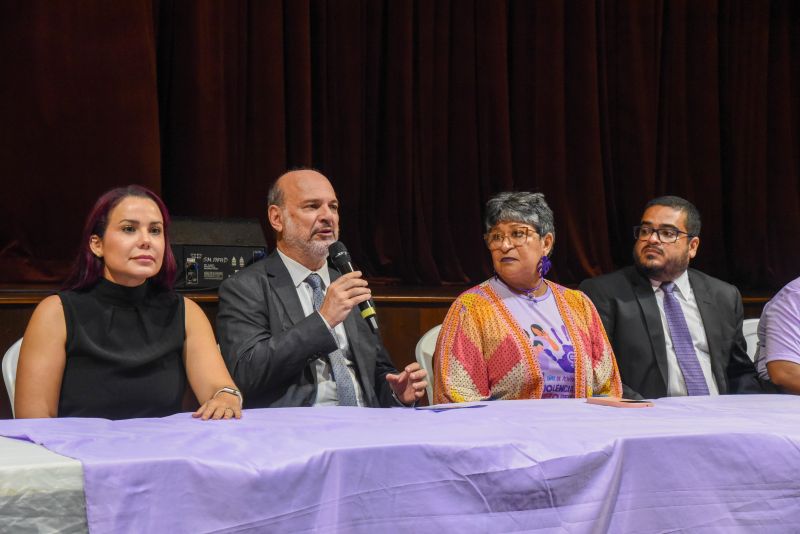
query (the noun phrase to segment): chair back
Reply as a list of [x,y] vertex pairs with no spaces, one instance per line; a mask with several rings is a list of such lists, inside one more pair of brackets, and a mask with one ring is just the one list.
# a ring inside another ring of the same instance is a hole
[[15,381],[20,349],[22,342],[22,338],[20,338],[7,350],[2,360],[2,373],[5,385],[10,401],[12,416],[14,415],[14,407]]
[[436,346],[436,342],[442,325],[437,325],[426,332],[419,340],[416,346],[415,351],[416,360],[419,364],[427,373],[427,377],[428,385],[426,389],[429,403],[433,405],[433,383],[434,379],[432,361]]
[[755,361],[758,349],[758,337],[757,332],[759,323],[759,319],[745,319],[743,322],[742,331],[747,344],[747,353],[751,360]]

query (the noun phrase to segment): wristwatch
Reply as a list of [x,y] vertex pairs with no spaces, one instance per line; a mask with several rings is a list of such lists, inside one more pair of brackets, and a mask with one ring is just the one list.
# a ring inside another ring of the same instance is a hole
[[216,391],[212,398],[216,398],[219,394],[224,393],[230,394],[239,397],[240,407],[244,406],[243,405],[243,396],[241,392],[237,389],[230,387],[223,387]]

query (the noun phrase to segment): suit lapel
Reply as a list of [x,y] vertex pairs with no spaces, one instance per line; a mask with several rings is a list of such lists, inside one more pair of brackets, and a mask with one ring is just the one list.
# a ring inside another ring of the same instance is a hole
[[288,271],[276,250],[266,258],[266,268],[271,287],[277,299],[283,307],[292,323],[296,324],[305,318],[297,292]]
[[650,282],[647,278],[640,275],[635,269],[630,270],[630,275],[635,295],[639,303],[645,322],[654,355],[665,386],[665,392],[668,381],[668,368],[666,352],[666,340],[660,313],[654,291]]
[[719,325],[717,312],[714,304],[710,296],[710,292],[704,280],[693,271],[689,269],[689,278],[693,293],[698,306],[707,340],[712,369],[720,394],[725,392],[726,376],[725,371],[722,367],[722,359],[720,351],[724,341],[721,338],[721,329]]

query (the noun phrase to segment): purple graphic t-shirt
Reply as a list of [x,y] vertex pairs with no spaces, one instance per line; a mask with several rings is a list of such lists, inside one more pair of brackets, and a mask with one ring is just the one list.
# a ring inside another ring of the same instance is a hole
[[574,357],[574,348],[559,312],[555,300],[549,287],[544,295],[533,300],[513,292],[500,280],[493,278],[489,282],[528,337],[538,358],[542,372],[544,385],[542,398],[574,398]]

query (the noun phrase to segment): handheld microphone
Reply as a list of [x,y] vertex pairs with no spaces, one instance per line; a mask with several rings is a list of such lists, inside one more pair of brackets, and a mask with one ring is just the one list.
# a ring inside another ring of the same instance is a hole
[[[344,244],[337,240],[329,246],[329,257],[336,268],[343,274],[349,273],[356,270],[352,263],[351,257]],[[373,301],[370,299],[358,305],[361,315],[368,323],[373,333],[378,333],[378,326],[376,318],[376,313]]]

